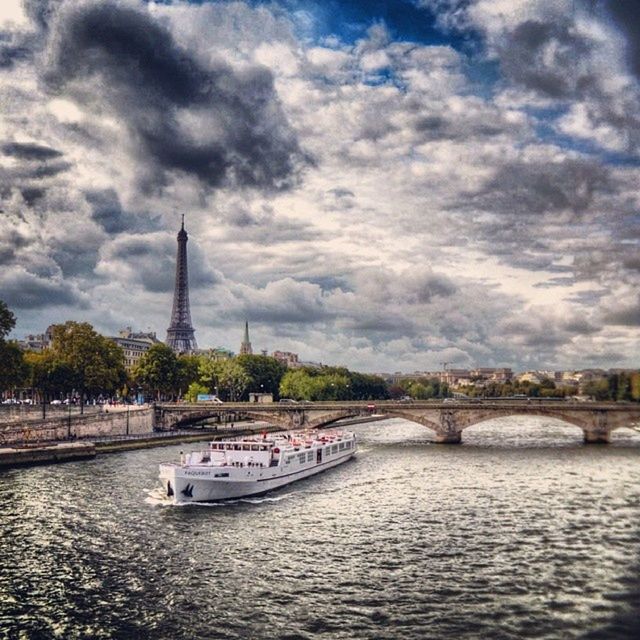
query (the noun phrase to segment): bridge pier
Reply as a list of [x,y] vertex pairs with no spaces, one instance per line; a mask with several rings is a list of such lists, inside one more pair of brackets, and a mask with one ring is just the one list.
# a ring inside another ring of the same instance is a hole
[[584,444],[608,444],[610,441],[610,431],[604,431],[584,430]]
[[435,443],[442,444],[461,444],[461,432],[456,432],[440,433],[436,432],[435,439]]

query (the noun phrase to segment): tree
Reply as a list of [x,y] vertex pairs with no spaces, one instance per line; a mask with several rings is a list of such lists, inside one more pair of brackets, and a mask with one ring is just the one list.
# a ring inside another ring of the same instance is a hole
[[249,382],[247,388],[250,391],[270,393],[277,397],[281,381],[287,370],[285,365],[272,357],[261,355],[254,355],[244,354],[236,357],[235,360],[243,369],[249,377]]
[[28,368],[28,383],[30,387],[41,395],[43,401],[50,397],[63,394],[74,387],[74,372],[68,364],[60,360],[51,350],[48,349],[40,353],[28,351],[25,355],[25,361]]
[[154,393],[156,399],[160,400],[162,394],[170,395],[175,393],[179,379],[179,366],[178,359],[174,351],[166,345],[160,343],[154,345],[142,355],[132,372],[132,376],[137,383],[142,385],[149,391]]
[[25,365],[22,351],[15,342],[6,342],[5,338],[15,326],[16,318],[4,302],[0,299],[0,391],[19,386],[25,379],[28,371]]
[[300,368],[301,369],[288,370],[284,375],[281,381],[278,394],[282,397],[291,398],[298,400],[310,400],[312,396],[312,386],[313,382],[311,377],[306,369]]
[[635,372],[631,374],[631,399],[635,401],[640,401],[640,372]]
[[198,395],[204,394],[208,394],[208,388],[198,382],[192,382],[189,386],[185,395],[186,400],[189,402],[193,402],[197,401]]
[[242,366],[234,359],[227,359],[218,362],[218,385],[227,399],[234,401],[239,400],[247,388],[250,382],[250,378]]
[[14,389],[16,387],[22,385],[24,381],[28,378],[28,368],[24,360],[23,352],[15,342],[8,342],[0,341],[0,390]]
[[609,384],[609,381],[605,378],[600,378],[602,379],[593,380],[586,383],[583,389],[584,394],[593,397],[595,400],[602,401],[610,399],[611,395]]
[[0,340],[4,341],[5,337],[8,335],[15,326],[16,322],[16,319],[14,315],[10,310],[4,301],[0,300]]
[[102,393],[110,394],[121,388],[127,380],[123,350],[111,340],[98,334],[89,323],[80,323],[69,321],[61,325],[54,325],[52,332],[51,354],[58,363],[66,365],[71,371],[73,385],[80,393],[80,401],[83,405],[85,393],[97,394]]
[[189,388],[192,383],[198,382],[199,378],[199,369],[201,357],[197,355],[180,355],[177,359],[177,374],[176,385],[179,393]]

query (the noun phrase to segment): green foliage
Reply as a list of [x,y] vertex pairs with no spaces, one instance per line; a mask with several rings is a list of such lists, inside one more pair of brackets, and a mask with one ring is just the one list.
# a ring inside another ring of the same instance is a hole
[[3,341],[15,326],[16,322],[16,319],[14,315],[10,310],[4,301],[0,300],[0,341]]
[[23,384],[28,378],[29,369],[25,362],[23,353],[15,342],[5,342],[0,339],[0,391],[14,388]]
[[153,392],[158,400],[162,394],[171,395],[175,393],[180,375],[180,367],[177,356],[171,348],[161,343],[154,345],[146,352],[142,356],[132,371],[132,375],[135,381],[149,391]]
[[408,395],[417,400],[429,400],[427,399],[446,397],[448,394],[448,388],[446,384],[441,383],[438,378],[428,378],[424,377],[416,380],[402,380],[399,385],[403,391],[402,395]]
[[248,388],[250,379],[244,368],[240,365],[236,358],[232,359],[218,360],[207,357],[201,359],[199,370],[200,374],[200,383],[204,385],[209,392],[215,392],[217,388],[218,395],[223,399],[234,401],[239,400]]
[[25,360],[29,369],[28,383],[31,388],[36,389],[46,398],[61,395],[74,388],[75,382],[74,372],[68,364],[59,360],[55,354],[50,350],[46,350],[40,353],[32,352],[25,354]]
[[590,381],[583,386],[583,392],[596,400],[635,401],[640,401],[640,372],[625,372],[610,374],[602,378]]
[[184,354],[177,357],[177,370],[176,385],[178,393],[190,387],[191,384],[199,380],[199,376],[200,356],[194,355],[184,355]]
[[124,365],[124,355],[122,349],[111,340],[98,334],[90,324],[69,321],[62,325],[54,325],[52,332],[52,343],[49,351],[55,367],[63,367],[70,373],[70,377],[66,382],[81,391],[81,399],[86,391],[95,394],[103,392],[112,393],[124,385],[127,377]]
[[0,391],[13,388],[22,384],[28,373],[28,370],[25,364],[22,352],[15,342],[6,342],[4,338],[8,335],[15,325],[16,320],[14,315],[3,301],[0,299]]
[[636,401],[640,401],[640,372],[636,372],[630,375],[630,394],[631,400]]
[[185,395],[185,399],[189,402],[196,402],[198,395],[202,394],[206,394],[209,392],[206,386],[203,385],[198,382],[192,382],[189,386],[187,391]]
[[602,401],[610,399],[610,391],[608,379],[602,378],[604,379],[595,380],[587,382],[583,387],[583,393],[598,401]]
[[248,399],[248,392],[258,392],[271,393],[277,398],[281,381],[287,370],[286,366],[274,358],[269,356],[244,354],[236,357],[235,360],[242,368],[248,376],[249,380],[243,399]]
[[318,368],[307,367],[287,371],[283,377],[280,386],[280,396],[301,400],[319,401],[384,399],[388,397],[388,389],[383,379],[376,376],[351,372],[347,369],[342,367],[326,367]]

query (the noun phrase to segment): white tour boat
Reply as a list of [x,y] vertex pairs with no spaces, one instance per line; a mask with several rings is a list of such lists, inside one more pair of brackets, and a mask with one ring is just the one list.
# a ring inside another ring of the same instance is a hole
[[160,465],[160,479],[166,496],[175,503],[194,502],[207,502],[258,495],[341,464],[356,454],[356,438],[353,432],[333,430],[313,433],[292,433],[241,439],[210,442],[206,450],[182,454],[180,463],[164,463]]

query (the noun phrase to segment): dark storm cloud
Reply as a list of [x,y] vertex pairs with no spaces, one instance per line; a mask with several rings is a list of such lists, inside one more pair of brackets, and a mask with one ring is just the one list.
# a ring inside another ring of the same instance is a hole
[[571,277],[555,277],[543,282],[532,285],[536,288],[546,289],[549,288],[569,286],[576,282],[575,278]]
[[0,276],[0,288],[3,300],[11,307],[18,309],[37,309],[50,306],[65,305],[72,305],[83,309],[86,305],[74,288],[63,282],[50,279],[42,279],[31,273],[20,270],[6,273]]
[[525,315],[508,319],[500,324],[500,333],[504,338],[507,344],[511,343],[543,350],[547,349],[551,350],[548,355],[552,355],[552,349],[565,347],[575,339],[593,336],[599,333],[603,329],[602,325],[578,312],[562,317],[551,314],[547,311],[531,311]]
[[590,88],[594,82],[593,75],[586,69],[582,69],[577,63],[590,53],[591,45],[585,38],[577,36],[570,21],[550,23],[530,20],[518,25],[513,31],[509,33],[501,50],[501,64],[505,75],[515,82],[553,98],[573,97]]
[[605,321],[611,324],[618,325],[640,327],[640,303],[637,306],[616,311],[610,313],[605,316]]
[[20,189],[27,203],[31,205],[45,194],[46,181],[69,170],[73,165],[65,161],[57,160],[50,162],[23,162],[16,166],[7,168],[0,167],[0,196],[5,197],[9,196],[13,188]]
[[15,228],[7,224],[6,220],[2,220],[0,227],[0,265],[6,266],[15,262],[17,251],[26,248],[33,243],[33,239],[28,237]]
[[571,211],[578,215],[586,210],[592,204],[595,191],[608,189],[608,170],[599,164],[586,160],[567,159],[560,162],[547,163],[537,162],[514,162],[500,166],[493,177],[489,179],[481,190],[474,194],[468,194],[472,203],[479,208],[493,212],[520,215],[538,215],[550,212]]
[[22,0],[23,6],[27,15],[37,27],[43,30],[47,29],[52,18],[56,11],[64,0]]
[[18,62],[28,60],[33,53],[31,45],[32,38],[19,34],[0,32],[0,69],[10,69]]
[[158,230],[159,226],[158,221],[147,214],[136,212],[128,212],[123,208],[118,195],[114,189],[105,189],[86,192],[86,198],[91,207],[91,218],[109,234],[115,234],[130,231],[142,231],[146,232]]
[[21,143],[11,142],[3,144],[0,148],[4,154],[24,160],[49,160],[64,155],[59,151],[50,147],[34,143]]
[[306,160],[280,106],[270,71],[260,66],[236,70],[221,61],[207,67],[188,51],[177,45],[170,32],[144,11],[113,1],[64,6],[57,16],[44,75],[46,85],[52,94],[66,95],[96,110],[111,109],[130,129],[140,162],[149,163],[151,187],[164,183],[167,171],[177,171],[194,176],[209,187],[233,185],[273,189],[287,188],[295,182],[299,168]]
[[635,0],[609,0],[606,4],[606,8],[614,19],[615,24],[626,37],[627,47],[627,56],[630,67],[634,74],[640,78],[640,4]]
[[[166,293],[172,291],[175,283],[176,257],[177,246],[175,237],[157,233],[148,235],[134,236],[124,235],[118,238],[103,250],[101,269],[97,269],[101,275],[122,277],[122,273],[128,271],[130,275],[124,278],[140,282],[145,289],[154,293]],[[188,244],[189,268],[189,284],[191,289],[210,288],[219,282],[219,275],[209,266],[206,256],[197,244],[190,240]]]

